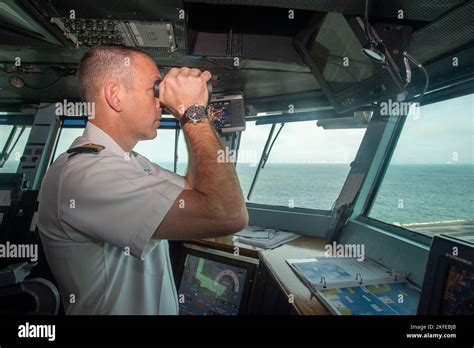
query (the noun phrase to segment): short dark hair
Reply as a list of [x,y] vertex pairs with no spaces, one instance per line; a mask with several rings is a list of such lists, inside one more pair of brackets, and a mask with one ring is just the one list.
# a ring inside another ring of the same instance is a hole
[[114,78],[129,88],[131,84],[131,66],[134,54],[148,54],[134,47],[124,46],[103,45],[92,47],[85,53],[80,62],[78,70],[78,80],[81,97],[86,101],[93,101],[95,98],[102,84],[106,78]]

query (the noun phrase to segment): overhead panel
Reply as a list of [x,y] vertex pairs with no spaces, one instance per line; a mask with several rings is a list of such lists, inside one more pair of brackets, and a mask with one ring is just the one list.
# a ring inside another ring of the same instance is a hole
[[133,0],[129,1],[121,0],[114,1],[94,0],[75,1],[71,0],[37,0],[30,2],[43,16],[51,21],[53,27],[64,35],[73,45],[89,47],[100,44],[120,44],[142,48],[153,57],[173,56],[180,59],[182,55],[177,52],[185,52],[185,24],[186,20],[183,3],[179,0],[171,0],[149,1]]
[[64,32],[67,38],[77,46],[90,46],[107,44],[132,46],[136,47],[159,48],[173,52],[176,48],[176,44],[173,26],[172,22],[123,21],[108,19],[87,19],[79,18],[75,19],[60,17],[50,19],[60,30]]

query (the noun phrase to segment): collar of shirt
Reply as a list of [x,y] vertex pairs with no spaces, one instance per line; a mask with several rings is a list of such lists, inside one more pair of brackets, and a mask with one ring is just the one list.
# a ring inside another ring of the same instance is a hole
[[[119,156],[123,158],[130,157],[131,152],[125,152],[115,140],[100,128],[90,122],[88,122],[81,138],[87,139],[87,143],[88,142],[95,144],[104,146],[106,151]],[[74,144],[74,146],[83,145],[81,140],[80,144]]]
[[149,175],[154,174],[153,166],[141,155],[133,151],[129,152],[125,152],[115,140],[100,128],[90,122],[88,122],[82,136],[76,139],[70,147],[74,147],[90,143],[101,145],[105,147],[104,151],[121,157],[126,161],[132,162],[135,166]]

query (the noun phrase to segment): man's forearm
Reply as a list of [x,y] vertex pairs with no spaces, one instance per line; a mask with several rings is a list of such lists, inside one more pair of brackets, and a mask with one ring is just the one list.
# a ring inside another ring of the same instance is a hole
[[195,166],[194,154],[193,153],[189,143],[188,138],[184,132],[184,137],[186,144],[188,156],[188,162],[185,176],[190,184],[191,188],[194,188],[194,173],[193,169]]
[[[207,118],[205,121],[197,124],[188,123],[184,125],[184,131],[188,148],[188,164],[187,177],[194,190],[199,192],[209,199],[217,213],[228,214],[235,213],[237,217],[245,210],[246,215],[245,202],[236,173],[234,164],[225,157],[226,151],[220,139],[210,121]],[[218,156],[221,150],[224,155],[224,161],[220,160],[223,156]]]

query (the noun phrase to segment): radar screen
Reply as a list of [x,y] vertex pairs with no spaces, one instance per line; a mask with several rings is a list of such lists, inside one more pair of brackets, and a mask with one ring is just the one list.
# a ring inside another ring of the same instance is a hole
[[460,265],[449,265],[448,272],[441,308],[441,314],[450,315],[474,315],[474,272]]
[[181,280],[178,296],[182,297],[184,295],[183,301],[180,301],[179,315],[237,315],[241,304],[244,285],[247,277],[247,270],[239,267],[188,254],[186,258],[183,274]]

